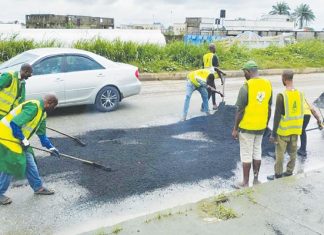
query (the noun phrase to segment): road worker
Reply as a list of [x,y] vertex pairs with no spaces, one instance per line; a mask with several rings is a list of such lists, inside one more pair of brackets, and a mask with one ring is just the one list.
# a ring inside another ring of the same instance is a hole
[[39,174],[37,166],[34,159],[34,154],[32,148],[30,147],[29,140],[35,132],[38,136],[42,145],[51,151],[54,156],[59,157],[60,155],[58,151],[51,143],[46,134],[46,119],[47,113],[53,110],[57,106],[58,102],[57,98],[53,95],[47,95],[41,100],[32,100],[26,101],[16,107],[0,121],[0,205],[10,204],[12,202],[10,198],[4,195],[10,184],[12,177],[21,178],[26,177],[35,194],[44,195],[49,195],[54,194],[55,191],[45,188]]
[[28,64],[23,64],[21,67],[20,72],[6,72],[1,74],[0,79],[0,119],[6,115],[14,108],[21,103],[25,101],[25,80],[32,76],[32,67]]
[[[297,144],[298,136],[302,134],[303,121],[304,115],[304,97],[303,93],[298,90],[294,88],[293,81],[294,72],[290,70],[285,70],[282,75],[282,80],[283,84],[286,88],[285,91],[277,95],[275,110],[273,129],[270,139],[271,142],[275,143],[275,153],[276,157],[274,169],[275,174],[268,176],[268,180],[272,180],[283,177],[292,175],[295,167],[296,158],[297,154]],[[285,152],[287,152],[290,157],[287,167],[285,172],[283,172],[283,164]]]
[[249,187],[249,179],[251,164],[253,167],[254,179],[252,184],[259,184],[258,177],[261,164],[262,151],[261,147],[263,135],[267,127],[271,115],[272,93],[272,86],[269,80],[262,78],[258,75],[258,65],[253,61],[248,61],[242,68],[247,81],[244,84],[240,89],[236,103],[237,109],[234,127],[232,133],[233,139],[239,139],[240,147],[240,153],[243,170],[243,182],[235,184],[235,188]]
[[300,143],[301,143],[300,147],[297,152],[297,154],[303,157],[306,157],[307,155],[307,149],[306,151],[307,143],[307,136],[306,129],[309,123],[312,114],[314,116],[317,121],[317,124],[320,130],[323,129],[322,122],[322,121],[320,118],[320,117],[312,105],[307,101],[306,96],[304,99],[304,113],[303,124],[302,133],[300,136]]
[[[204,55],[203,58],[203,68],[206,69],[210,70],[210,72],[214,78],[214,79],[211,79],[211,81],[208,85],[213,88],[216,89],[215,83],[214,80],[216,77],[216,76],[220,78],[223,85],[223,77],[221,72],[217,69],[219,66],[219,60],[216,54],[216,48],[215,44],[211,43],[209,46],[209,52]],[[218,106],[217,107],[216,101],[215,92],[210,89],[207,89],[208,93],[208,101],[212,96],[213,110],[217,110]],[[216,75],[215,73],[216,71]]]
[[198,90],[201,95],[202,100],[203,102],[202,106],[201,111],[207,114],[207,115],[211,113],[209,113],[208,100],[208,94],[207,89],[211,89],[217,93],[221,95],[223,95],[214,88],[209,86],[210,81],[214,79],[212,75],[209,70],[204,69],[200,69],[191,72],[187,75],[186,96],[183,111],[182,117],[182,121],[186,120],[189,107],[190,101],[192,94],[195,90]]

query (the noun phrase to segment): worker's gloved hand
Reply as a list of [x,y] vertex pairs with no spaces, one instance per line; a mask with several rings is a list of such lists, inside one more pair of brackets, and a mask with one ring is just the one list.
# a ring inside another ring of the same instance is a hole
[[47,147],[45,148],[49,149],[54,147],[52,143],[50,141],[46,135],[38,135],[40,141],[43,147]]
[[53,147],[49,149],[51,151],[51,155],[55,157],[60,158],[60,152],[54,147]]
[[23,150],[27,150],[30,146],[30,145],[29,141],[25,138],[21,141],[21,145],[23,149]]
[[224,96],[221,92],[219,93],[221,97],[225,97]]

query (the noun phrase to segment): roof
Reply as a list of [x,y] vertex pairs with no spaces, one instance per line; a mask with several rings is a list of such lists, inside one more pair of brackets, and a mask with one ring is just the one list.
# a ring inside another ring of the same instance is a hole
[[29,52],[36,55],[41,56],[49,54],[53,54],[70,53],[77,53],[88,54],[92,54],[92,53],[87,51],[71,48],[35,48],[37,49],[32,49],[27,51]]

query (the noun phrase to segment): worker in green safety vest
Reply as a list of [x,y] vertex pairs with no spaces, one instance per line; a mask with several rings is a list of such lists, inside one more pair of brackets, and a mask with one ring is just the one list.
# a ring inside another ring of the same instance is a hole
[[58,102],[57,98],[53,95],[47,95],[41,100],[32,100],[26,101],[19,105],[2,118],[0,122],[0,205],[6,205],[11,203],[11,199],[4,195],[8,188],[12,177],[21,178],[26,177],[35,194],[44,195],[49,195],[54,194],[55,191],[45,188],[39,175],[37,166],[34,159],[34,154],[32,148],[30,147],[29,140],[35,132],[38,136],[42,145],[51,151],[53,156],[60,157],[59,151],[55,148],[46,135],[46,119],[47,113],[53,110],[57,106]]
[[25,80],[32,76],[32,69],[31,65],[27,64],[23,64],[21,67],[20,72],[16,71],[17,72],[6,72],[1,74],[0,79],[0,120],[6,115],[14,108],[21,103],[25,101]]

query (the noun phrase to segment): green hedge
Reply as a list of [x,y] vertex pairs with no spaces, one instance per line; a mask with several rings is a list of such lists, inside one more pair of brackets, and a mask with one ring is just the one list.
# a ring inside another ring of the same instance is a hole
[[[75,43],[73,47],[94,52],[114,61],[129,63],[138,66],[141,72],[161,72],[191,70],[202,67],[202,55],[207,52],[208,44],[203,44],[198,46],[184,43],[180,41],[176,41],[169,43],[165,46],[161,46],[153,44],[139,44],[131,42],[124,42],[117,40],[111,42],[100,38],[89,40],[81,40]],[[240,69],[244,62],[251,59],[256,61],[262,69],[273,68],[292,68],[315,67],[324,67],[324,42],[317,40],[310,40],[288,45],[284,47],[270,46],[264,49],[249,49],[243,46],[237,44],[231,45],[224,43],[217,43],[217,54],[219,58],[221,68],[231,70]],[[32,40],[18,40],[14,37],[0,40],[0,61],[5,61],[19,53],[29,49],[41,47],[61,47],[63,44],[55,40],[38,43]]]

